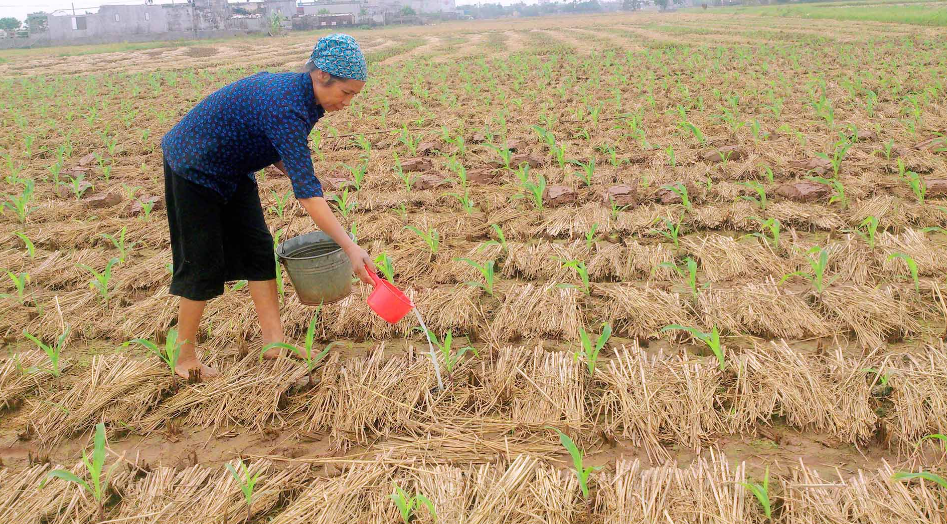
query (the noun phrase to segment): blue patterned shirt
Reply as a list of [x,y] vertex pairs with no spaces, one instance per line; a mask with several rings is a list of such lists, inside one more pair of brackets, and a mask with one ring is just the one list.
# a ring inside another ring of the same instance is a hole
[[308,143],[308,137],[317,120],[323,116],[324,110],[316,101],[309,73],[275,73],[261,72],[227,85],[206,97],[164,136],[161,143],[165,158],[173,172],[195,183],[213,189],[227,199],[235,192],[240,176],[253,178],[256,171],[282,160],[297,199],[323,196],[321,184],[315,175]]

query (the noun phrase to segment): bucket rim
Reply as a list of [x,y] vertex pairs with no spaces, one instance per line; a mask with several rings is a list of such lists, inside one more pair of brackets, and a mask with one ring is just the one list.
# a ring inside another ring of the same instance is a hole
[[[342,251],[342,247],[337,244],[334,240],[325,233],[317,230],[290,238],[283,241],[278,244],[276,251],[277,256],[282,260],[310,260],[324,257],[336,254],[340,251]],[[308,256],[292,256],[286,253],[287,246],[290,242],[299,240],[310,235],[324,237],[324,239],[313,243],[330,243],[335,245],[336,249],[320,254]],[[349,232],[348,236],[354,240],[354,238]]]

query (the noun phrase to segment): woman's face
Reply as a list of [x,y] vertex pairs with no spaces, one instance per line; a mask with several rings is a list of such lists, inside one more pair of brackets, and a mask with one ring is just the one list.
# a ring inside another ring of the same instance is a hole
[[340,110],[346,108],[351,102],[354,96],[358,94],[365,85],[364,81],[348,79],[342,80],[338,80],[330,82],[331,77],[328,73],[321,71],[312,71],[313,83],[315,95],[318,102],[326,112],[331,112]]

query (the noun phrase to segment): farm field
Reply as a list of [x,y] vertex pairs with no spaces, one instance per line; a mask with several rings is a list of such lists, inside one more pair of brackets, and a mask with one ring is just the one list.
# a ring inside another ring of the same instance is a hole
[[[169,290],[171,256],[163,198],[161,136],[198,101],[221,86],[260,70],[281,71],[301,68],[319,34],[229,40],[123,51],[41,49],[0,54],[0,200],[0,519],[1,523],[430,523],[836,523],[947,522],[947,167],[947,39],[941,27],[708,13],[545,18],[352,31],[367,53],[370,81],[348,110],[323,117],[309,138],[317,173],[342,222],[417,305],[436,341],[445,388],[440,391],[427,344],[412,315],[391,326],[370,312],[362,283],[346,299],[318,309],[300,304],[284,277],[282,317],[289,340],[302,347],[311,328],[315,354],[333,344],[311,373],[298,358],[259,362],[260,334],[245,282],[235,282],[205,310],[200,351],[223,376],[197,385],[178,380],[137,338],[164,347],[178,310]],[[282,240],[314,229],[283,177],[270,167],[256,175],[269,227]],[[83,452],[92,453],[97,427],[104,429],[104,468],[117,466],[100,495],[48,474],[58,468],[88,480]],[[403,489],[404,513],[391,495]],[[575,442],[576,462],[562,442]]]

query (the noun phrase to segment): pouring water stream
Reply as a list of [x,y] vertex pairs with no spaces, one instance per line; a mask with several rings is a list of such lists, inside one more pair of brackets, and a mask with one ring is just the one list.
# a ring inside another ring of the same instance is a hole
[[416,317],[427,338],[428,343],[432,360],[434,364],[438,385],[439,391],[443,391],[444,389],[439,367],[439,363],[436,356],[430,336],[430,335],[416,305],[413,309]]

